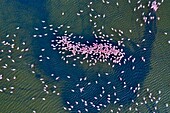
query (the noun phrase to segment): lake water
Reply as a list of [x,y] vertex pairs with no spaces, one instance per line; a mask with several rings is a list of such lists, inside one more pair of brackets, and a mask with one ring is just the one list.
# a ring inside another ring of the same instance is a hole
[[[11,73],[4,69],[1,71],[3,78],[0,82],[1,89],[6,88],[10,90],[4,91],[3,90],[1,98],[8,99],[2,104],[0,104],[5,109],[0,109],[4,113],[12,112],[16,113],[25,112],[56,113],[72,112],[70,113],[85,112],[96,113],[100,112],[107,113],[120,111],[124,113],[127,112],[140,112],[144,113],[149,112],[168,113],[170,109],[169,107],[170,101],[169,89],[170,73],[167,67],[170,67],[169,63],[168,45],[161,50],[161,40],[159,38],[165,36],[170,39],[168,35],[164,35],[163,32],[169,32],[169,27],[164,30],[161,25],[157,19],[160,15],[158,9],[158,13],[149,8],[144,8],[135,12],[133,10],[134,6],[139,6],[139,3],[135,2],[129,3],[121,0],[117,3],[116,1],[112,1],[108,4],[101,1],[82,1],[74,0],[70,1],[52,0],[51,1],[45,0],[17,0],[10,3],[2,1],[3,6],[1,6],[3,19],[1,19],[3,37],[16,32],[17,36],[15,43],[22,47],[24,46],[20,43],[24,41],[29,48],[29,52],[23,54],[24,58],[22,60],[18,60],[17,63],[12,65],[12,68],[18,68],[17,72]],[[104,44],[105,43],[117,46],[125,52],[125,55],[119,64],[114,64],[114,66],[107,64],[111,61],[103,62],[99,62],[94,65],[89,66],[90,57],[86,60],[82,59],[83,55],[79,55],[70,58],[68,58],[68,64],[60,58],[65,55],[59,54],[59,50],[53,50],[51,46],[51,40],[56,40],[56,36],[70,35],[69,34],[73,33],[70,39],[75,43],[81,43],[90,46],[95,42]],[[102,39],[96,39],[93,33],[94,31],[97,36],[103,35],[106,39],[106,41],[102,41]],[[143,22],[142,15],[143,11],[149,23]],[[14,59],[23,52],[19,53],[16,49],[14,52]],[[10,82],[7,78],[12,79],[15,75],[19,80],[15,82],[15,80]],[[11,86],[16,86],[14,93],[10,93]],[[118,46],[117,41],[123,41],[124,46]],[[9,64],[8,60],[2,60],[2,66],[6,63]],[[26,106],[20,108],[20,104],[25,101]],[[82,35],[85,39],[73,38],[74,36],[78,37]],[[6,59],[7,54],[3,54],[1,59]],[[18,25],[21,31],[14,30]],[[161,51],[165,51],[166,54],[161,56]],[[142,1],[142,3],[146,5],[148,1]],[[107,16],[103,18],[100,18],[103,14]],[[8,41],[7,37],[1,39]],[[4,6],[9,6],[8,11]],[[4,45],[2,49],[8,49]],[[165,3],[160,6],[160,12],[162,7]],[[97,30],[102,31],[101,35]],[[140,22],[144,25],[140,27]],[[79,64],[81,60],[84,64]],[[11,99],[15,97],[17,101]],[[7,105],[10,104],[9,111]],[[154,17],[154,19],[150,19],[150,17]],[[93,22],[89,22],[90,18]],[[97,23],[97,27],[93,26]],[[123,30],[122,34],[119,30]],[[111,30],[112,28],[118,31]],[[159,61],[160,58],[164,61]],[[160,68],[160,74],[158,71]]]

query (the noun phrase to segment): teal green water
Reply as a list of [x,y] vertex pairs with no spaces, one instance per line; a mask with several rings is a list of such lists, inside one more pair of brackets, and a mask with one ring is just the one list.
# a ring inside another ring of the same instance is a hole
[[[33,39],[32,36],[35,32],[34,27],[42,27],[41,20],[45,20],[49,24],[53,24],[54,28],[62,24],[72,26],[67,32],[72,32],[77,35],[87,35],[90,39],[91,33],[94,30],[91,24],[89,24],[89,10],[87,7],[88,1],[77,1],[79,0],[65,1],[58,0],[34,1],[18,0],[9,2],[4,0],[5,1],[1,1],[0,9],[0,32],[1,36],[0,41],[6,40],[16,44],[11,54],[7,52],[11,48],[0,44],[1,48],[6,52],[0,54],[1,62],[0,61],[1,67],[6,63],[10,66],[6,69],[0,68],[0,72],[3,76],[3,78],[0,82],[0,89],[8,88],[7,90],[0,93],[0,112],[5,113],[29,113],[35,111],[38,113],[64,113],[63,107],[65,103],[61,95],[65,93],[63,89],[68,85],[68,81],[65,80],[57,82],[51,77],[50,78],[48,71],[51,70],[47,68],[50,64],[41,65],[37,62],[34,45],[38,48],[43,46],[49,39],[45,39],[44,43],[41,39]],[[152,103],[148,97],[150,92],[152,93],[155,98],[162,97],[158,104],[158,111],[155,112],[165,113],[170,111],[169,107],[166,108],[166,104],[170,104],[170,82],[169,47],[168,40],[170,40],[169,35],[165,35],[164,32],[169,32],[169,24],[168,17],[169,19],[168,10],[169,2],[165,1],[160,7],[156,16],[161,18],[157,23],[157,35],[152,48],[150,62],[150,66],[151,68],[148,73],[142,84],[143,84],[139,93],[141,97],[135,99],[135,103],[130,103],[122,108],[121,112],[128,112],[130,113],[135,112],[136,104],[142,102],[144,96],[148,102],[148,106],[142,105],[138,106],[139,111],[143,113],[149,112],[148,107],[149,106],[152,112],[154,108]],[[106,26],[104,32],[110,34],[114,31],[109,30],[111,27],[123,30],[125,35],[124,37],[128,37],[136,43],[138,43],[143,35],[144,27],[141,27],[135,22],[137,17],[141,23],[141,12],[139,11],[135,13],[131,10],[137,5],[133,1],[130,5],[122,0],[119,0],[120,7],[115,6],[116,2],[113,1],[110,3],[115,5],[104,5],[100,2],[95,2],[94,7],[97,11],[97,13],[106,14],[106,19],[100,20],[96,20],[100,24]],[[85,64],[78,67],[82,69],[81,73],[87,74],[89,78],[96,74],[96,72],[104,73],[106,72],[115,73],[112,69],[107,66],[107,64],[100,63],[94,68],[96,69],[90,68]],[[109,113],[112,108],[116,112],[119,105],[109,104],[106,108],[102,108],[100,112]],[[48,85],[49,94],[43,93],[44,84]],[[75,14],[81,9],[85,11],[80,17]],[[56,60],[61,57],[56,56],[53,64],[50,65],[55,67],[55,63],[60,63]],[[122,37],[114,33],[114,39],[118,40]],[[29,48],[29,52],[21,52],[22,48]],[[11,55],[15,62],[14,64],[7,56]],[[35,68],[31,69],[29,64],[35,64]],[[41,82],[40,78],[45,78],[45,84]],[[53,87],[55,84],[57,88],[55,94]],[[73,69],[69,66],[67,66],[67,71]],[[132,29],[133,33],[129,33],[128,29]],[[132,106],[132,111],[128,110],[129,106]],[[80,73],[75,70],[72,74]],[[62,12],[65,12],[65,16],[61,16]],[[26,46],[22,45],[22,42],[26,42]],[[17,58],[22,54],[24,58]],[[157,94],[159,90],[161,90],[161,95]],[[13,67],[17,71],[12,72]],[[37,74],[32,73],[33,69]],[[8,33],[10,37],[5,37]],[[150,91],[145,91],[148,87]],[[10,40],[15,39],[14,43]],[[64,28],[60,31],[63,31],[67,28]],[[15,87],[15,89],[10,89],[11,87]],[[19,25],[20,29],[16,30]],[[20,49],[16,50],[19,45]],[[50,54],[50,50],[46,53]],[[15,33],[17,37],[13,36]],[[61,64],[65,62],[60,61]],[[47,69],[45,72],[43,68]]]

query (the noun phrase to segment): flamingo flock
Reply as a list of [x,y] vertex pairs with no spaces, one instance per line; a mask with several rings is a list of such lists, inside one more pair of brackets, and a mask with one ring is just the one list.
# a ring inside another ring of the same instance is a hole
[[70,55],[66,55],[66,57],[71,57],[79,54],[84,55],[86,56],[82,59],[84,60],[88,58],[89,57],[91,58],[91,62],[97,63],[97,61],[101,61],[105,62],[109,60],[107,60],[108,58],[111,62],[115,63],[119,63],[124,56],[126,54],[123,51],[123,49],[118,49],[118,46],[112,46],[112,44],[108,44],[104,43],[104,44],[93,43],[92,45],[88,46],[84,44],[79,43],[75,44],[70,41],[69,37],[65,36],[59,37],[59,36],[55,39],[57,40],[52,40],[52,43],[55,42],[56,42],[56,44],[52,44],[52,47],[55,49],[56,47],[60,47],[57,49],[67,51],[72,53]]

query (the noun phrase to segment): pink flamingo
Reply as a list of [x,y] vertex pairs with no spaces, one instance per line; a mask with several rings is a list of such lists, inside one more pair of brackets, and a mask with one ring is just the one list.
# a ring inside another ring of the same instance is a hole
[[156,12],[158,9],[158,5],[156,1],[156,0],[153,2],[152,3],[151,9],[152,9]]

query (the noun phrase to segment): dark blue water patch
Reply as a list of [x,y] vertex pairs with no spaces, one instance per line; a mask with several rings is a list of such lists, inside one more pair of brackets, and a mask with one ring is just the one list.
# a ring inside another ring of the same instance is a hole
[[41,74],[35,74],[35,76],[38,80],[39,79],[41,78]]
[[[112,94],[110,97],[114,102],[117,97],[121,100],[117,103],[125,105],[131,103],[133,99],[134,101],[136,98],[136,93],[133,92],[134,88],[138,86],[138,84],[142,84],[150,70],[150,62],[151,52],[152,46],[156,36],[156,19],[155,19],[153,20],[147,20],[151,22],[150,23],[145,25],[145,30],[143,38],[147,40],[140,46],[142,47],[138,49],[132,54],[132,52],[126,48],[125,51],[126,55],[125,55],[124,59],[128,59],[128,57],[133,54],[133,58],[136,58],[136,61],[133,63],[130,61],[120,66],[116,66],[115,69],[114,67],[115,71],[113,78],[111,77],[108,79],[113,83],[108,86],[107,87],[107,83],[108,81],[104,78],[98,78],[97,76],[93,75],[98,82],[98,84],[92,83],[92,85],[84,89],[85,90],[85,94],[84,94],[79,91],[78,91],[74,94],[73,94],[68,90],[67,86],[63,88],[63,93],[62,97],[64,101],[65,102],[70,100],[73,102],[77,100],[83,99],[94,102],[97,106],[101,103],[108,104],[106,98],[102,99],[99,101],[94,100],[93,97],[99,95],[101,92],[101,87],[105,87],[105,94]],[[82,110],[80,111],[85,112],[84,108],[85,106],[81,104],[79,105],[81,106],[77,106],[74,103],[72,104],[76,106],[73,108],[73,111]],[[127,88],[123,88],[123,84],[117,78],[122,77],[126,82],[128,87]],[[94,113],[98,111],[97,108],[92,107],[88,106],[87,108],[92,112],[94,112]],[[156,18],[156,16],[155,12],[151,11],[151,16],[153,16]],[[112,87],[109,86],[114,86],[118,89],[115,90],[114,92]],[[144,57],[146,61],[147,62],[143,62],[141,58]],[[117,95],[117,96],[112,95],[116,91]],[[136,66],[134,70],[132,70],[132,66]],[[122,69],[126,73],[121,74]],[[147,50],[145,52],[143,49],[144,46]],[[130,87],[133,87],[133,89],[129,91]],[[71,86],[72,82],[67,83]],[[149,29],[151,32],[153,33],[149,33]],[[76,86],[74,84],[72,88]],[[103,94],[103,97],[107,96]],[[69,107],[66,103],[64,104]],[[68,95],[70,96],[65,96]]]
[[[102,93],[102,87],[106,87],[106,86],[103,86],[106,85],[107,82],[106,81],[99,81],[99,84],[95,84],[93,83],[94,81],[91,81],[92,85],[86,86],[83,93],[80,93],[79,89],[77,87],[75,87],[75,85],[74,86],[72,82],[68,82],[68,85],[65,86],[70,88],[70,89],[74,89],[75,90],[75,92],[70,92],[70,91],[67,91],[67,93],[66,93],[66,89],[65,92],[63,93],[62,97],[64,97],[64,99],[65,101],[69,101],[71,105],[73,105],[76,109],[73,109],[73,111],[77,112],[78,109],[81,110],[82,112],[85,112],[85,108],[87,108],[90,111],[94,113],[97,113],[98,112],[98,110],[96,110],[96,108],[93,107],[92,105],[90,105],[90,102],[93,102],[94,104],[96,104],[96,105],[100,103],[100,104],[103,104],[104,105],[105,104],[106,105],[107,104],[107,99],[106,99],[107,98],[107,92],[105,94],[103,94],[102,98],[99,97],[99,95],[97,94]],[[82,98],[84,101],[87,101],[88,106],[84,106],[84,103],[82,102]],[[87,83],[87,81],[81,82],[81,84],[85,84],[85,82]],[[97,100],[94,99],[94,97],[100,98]],[[75,104],[75,101],[76,101],[79,103],[78,105]],[[100,84],[100,82],[101,82],[102,84]],[[105,84],[104,82],[106,82]],[[104,85],[101,85],[104,84]]]
[[[131,103],[131,101],[136,99],[136,93],[133,92],[134,88],[139,84],[142,84],[150,70],[150,59],[151,55],[152,45],[155,39],[156,33],[156,19],[150,21],[150,23],[145,25],[145,30],[143,38],[147,40],[142,44],[140,48],[136,48],[136,44],[132,44],[133,48],[136,50],[132,52],[130,49],[126,48],[124,50],[126,54],[124,59],[128,59],[131,54],[136,60],[133,64],[130,60],[124,65],[122,59],[122,66],[116,65],[114,69],[115,74],[107,76],[103,75],[101,77],[97,77],[97,71],[95,76],[93,73],[88,73],[88,70],[83,70],[80,66],[74,67],[70,64],[66,64],[62,59],[61,61],[61,55],[56,50],[52,50],[51,44],[51,40],[56,38],[53,34],[48,32],[49,36],[47,38],[39,39],[35,39],[33,43],[34,53],[36,59],[37,57],[37,64],[42,71],[48,76],[54,73],[54,78],[59,77],[66,82],[62,90],[62,95],[63,102],[65,107],[71,107],[67,103],[68,100],[74,107],[71,112],[76,112],[80,110],[85,113],[85,108],[89,110],[89,112],[97,113],[99,111],[96,106],[100,106],[100,104],[104,105],[108,105],[108,95],[110,95],[110,103],[114,103],[117,98],[120,100],[116,103],[124,105]],[[76,39],[73,41],[79,41],[82,43],[87,41],[85,40],[89,40],[89,45],[95,42],[95,38],[91,35],[85,35],[86,38],[84,40]],[[38,61],[38,55],[49,56],[50,60],[45,59],[41,62]],[[87,77],[87,80],[81,81],[78,79]],[[151,15],[156,17],[156,14],[151,10]],[[145,57],[146,62],[141,61],[141,57]],[[122,83],[126,81],[127,87],[123,88],[124,84]],[[95,107],[90,104],[91,101],[96,105]],[[81,101],[87,101],[87,106]],[[122,82],[120,82],[119,77],[123,78]],[[43,47],[45,50],[43,53],[41,50]],[[136,69],[132,70],[132,68],[134,65]],[[150,29],[153,33],[148,33]],[[145,51],[143,50],[144,46],[147,50]],[[121,74],[121,71],[125,71],[125,73]],[[112,89],[114,85],[117,89]],[[82,92],[79,90],[84,87]],[[68,76],[72,77],[69,79],[66,77]],[[40,32],[44,33],[44,30],[40,31]],[[133,87],[132,91],[129,87]],[[78,105],[74,102],[78,101]],[[102,87],[104,87],[104,94],[103,91]],[[109,85],[108,82],[112,82]],[[88,83],[92,83],[89,86]],[[74,89],[74,92],[70,91]],[[116,92],[116,96],[113,94]],[[97,99],[93,98],[97,96]],[[102,94],[102,97],[99,95]],[[80,84],[77,86],[75,85]],[[103,107],[98,108],[104,108]],[[95,72],[95,67],[94,70]]]
[[17,1],[23,5],[24,5],[27,10],[27,8],[32,9],[31,11],[33,10],[34,12],[29,12],[32,13],[36,13],[37,18],[45,19],[48,18],[48,12],[47,14],[45,3],[46,5],[46,0],[15,0]]

